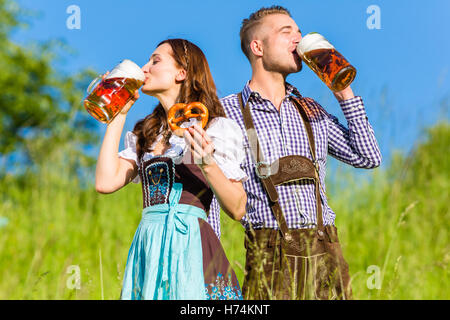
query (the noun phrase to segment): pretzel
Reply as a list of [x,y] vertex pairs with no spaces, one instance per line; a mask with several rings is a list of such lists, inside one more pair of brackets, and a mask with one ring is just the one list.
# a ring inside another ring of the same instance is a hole
[[[178,103],[174,105],[169,109],[168,114],[168,124],[171,130],[178,136],[183,137],[184,131],[187,128],[181,128],[180,123],[185,121],[189,121],[190,118],[200,118],[202,128],[204,128],[208,121],[209,112],[205,105],[200,102],[193,102],[188,104],[182,103]],[[183,111],[183,115],[176,118],[175,117],[180,110]],[[199,110],[201,113],[192,113],[193,110]]]

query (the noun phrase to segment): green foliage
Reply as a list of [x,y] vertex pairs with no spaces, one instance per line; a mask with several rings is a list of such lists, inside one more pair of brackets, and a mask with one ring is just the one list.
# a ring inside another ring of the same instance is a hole
[[13,2],[6,0],[0,0],[0,70],[0,86],[2,90],[0,96],[0,130],[2,134],[0,138],[0,154],[5,157],[14,153],[22,156],[28,164],[32,161],[35,165],[40,165],[46,161],[46,155],[56,152],[60,152],[62,147],[78,150],[76,156],[87,165],[92,164],[92,160],[85,156],[82,149],[91,143],[99,141],[95,122],[84,109],[81,102],[84,95],[83,91],[95,73],[91,70],[83,70],[74,75],[68,76],[54,68],[54,62],[60,57],[55,53],[64,48],[64,43],[60,41],[49,41],[42,43],[33,43],[25,46],[14,43],[8,38],[13,30],[24,25],[20,20],[24,12]]
[[[71,167],[55,159],[39,168],[38,172],[27,170],[21,175],[7,174],[0,182],[0,216],[8,217],[9,221],[0,231],[0,299],[101,299],[100,269],[103,273],[104,298],[115,299],[119,297],[123,272],[131,239],[140,219],[141,202],[139,185],[130,185],[125,189],[110,195],[97,194],[93,186],[84,187],[81,180],[73,176]],[[81,277],[81,290],[70,290],[67,284],[70,279],[69,266],[79,266]],[[100,266],[100,251],[102,259],[102,270]]]
[[[0,182],[0,215],[10,220],[0,230],[0,299],[102,299],[118,299],[128,251],[141,216],[142,198],[140,185],[130,184],[122,190],[109,195],[97,194],[92,185],[85,189],[79,179],[73,177],[71,167],[56,157],[36,173],[30,170],[19,176],[8,174]],[[358,299],[449,299],[448,283],[450,262],[448,192],[448,164],[443,154],[450,136],[450,125],[446,122],[428,130],[428,139],[422,143],[407,157],[398,156],[388,170],[372,170],[370,182],[362,182],[361,177],[353,173],[357,169],[339,170],[335,181],[346,180],[347,187],[343,189],[340,183],[328,182],[329,202],[337,216],[336,222],[345,257],[350,267],[354,297]],[[222,243],[242,285],[245,264],[244,231],[240,224],[222,214]],[[371,265],[380,269],[381,289],[367,287],[373,274],[367,271]],[[79,290],[70,288],[72,264],[80,268],[81,286]],[[100,268],[100,252],[102,261]]]
[[[356,169],[349,167],[341,168],[336,172],[328,172],[328,176],[335,175],[334,179],[327,181],[329,204],[336,214],[336,222],[345,259],[349,263],[354,299],[450,299],[448,285],[450,278],[449,266],[450,256],[449,232],[450,228],[450,212],[448,206],[449,192],[449,168],[450,126],[447,121],[428,129],[425,136],[426,140],[418,145],[407,158],[397,152],[387,170],[377,169],[372,171],[368,180],[356,174]],[[237,223],[223,216],[222,223],[222,241],[229,259],[233,262],[240,284],[243,280],[245,260],[245,251],[243,247],[244,231]],[[373,288],[375,274],[372,270],[373,266],[380,271],[380,289]]]
[[[93,159],[86,156],[82,148],[97,140],[94,121],[82,108],[83,89],[94,74],[90,71],[83,71],[73,76],[65,76],[51,66],[61,42],[50,42],[26,47],[15,44],[8,39],[12,30],[23,25],[23,11],[12,1],[0,0],[0,85],[2,89],[0,96],[0,153],[4,157],[13,153],[22,153],[35,163],[34,167],[28,164],[18,175],[3,171],[0,183],[0,299],[115,299],[119,297],[128,249],[141,216],[142,203],[141,186],[132,184],[114,194],[102,195],[96,193],[92,184],[86,185],[87,177],[92,177]],[[427,130],[425,139],[406,157],[397,152],[387,170],[378,169],[371,171],[369,181],[355,174],[356,169],[339,167],[337,171],[327,173],[336,176],[327,182],[329,202],[336,214],[336,222],[344,255],[350,267],[354,297],[358,299],[449,299],[450,227],[450,214],[448,210],[450,125],[446,121]],[[245,264],[244,231],[240,224],[222,214],[222,243],[242,285]],[[81,278],[81,289],[70,288],[70,266],[79,266]],[[380,269],[380,289],[372,288],[371,265]]]

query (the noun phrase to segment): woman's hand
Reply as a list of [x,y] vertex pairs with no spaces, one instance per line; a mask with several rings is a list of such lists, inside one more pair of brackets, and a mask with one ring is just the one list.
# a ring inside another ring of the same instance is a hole
[[[119,114],[124,115],[126,115],[130,109],[139,97],[139,90],[136,90],[133,97],[132,97],[130,101],[129,100],[121,110]],[[103,82],[110,72],[108,70],[106,73],[102,75],[102,80]]]
[[184,130],[184,137],[186,142],[190,147],[191,153],[194,159],[194,163],[198,165],[201,168],[205,168],[206,166],[214,164],[215,162],[213,158],[214,148],[213,142],[204,129],[196,124]]
[[233,219],[239,221],[245,215],[247,196],[241,181],[238,182],[228,179],[213,158],[214,150],[214,146],[212,140],[203,129],[199,125],[195,124],[184,131],[185,142],[189,144],[191,152],[194,158],[194,163],[198,165],[215,195],[223,211]]
[[[96,167],[95,184],[96,191],[100,193],[113,193],[126,185],[136,177],[138,173],[138,168],[136,162],[133,160],[125,159],[118,157],[119,148],[119,144],[124,125],[126,118],[126,116],[117,115],[107,126],[105,134],[99,154]],[[109,71],[101,77],[103,81],[109,73]]]
[[125,115],[127,114],[130,109],[136,101],[140,96],[139,95],[139,90],[136,90],[133,97],[132,97],[130,101],[127,102],[120,112],[120,114]]

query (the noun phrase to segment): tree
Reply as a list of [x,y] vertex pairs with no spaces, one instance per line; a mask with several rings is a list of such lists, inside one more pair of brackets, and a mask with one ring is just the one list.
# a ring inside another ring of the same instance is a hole
[[[28,12],[18,6],[15,2],[8,0],[0,0],[0,150],[0,154],[10,169],[12,164],[23,166],[39,167],[43,163],[57,156],[63,161],[63,154],[70,152],[70,160],[75,170],[81,166],[89,166],[93,164],[93,159],[86,155],[85,150],[93,143],[98,143],[99,139],[96,120],[91,117],[84,109],[82,102],[86,88],[90,81],[97,74],[91,70],[82,70],[74,75],[66,75],[60,71],[55,69],[52,63],[58,58],[57,51],[64,48],[64,42],[55,40],[25,45],[20,45],[13,42],[10,38],[12,32],[26,25],[25,19],[30,16]],[[0,168],[4,170],[9,168]]]

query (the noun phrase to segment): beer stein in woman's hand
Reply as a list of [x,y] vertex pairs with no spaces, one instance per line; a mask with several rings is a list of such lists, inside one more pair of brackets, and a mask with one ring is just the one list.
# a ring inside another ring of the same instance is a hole
[[313,32],[303,37],[297,47],[297,52],[301,58],[319,77],[333,92],[341,91],[348,87],[354,79],[356,75],[356,69],[320,34]]
[[145,80],[145,76],[140,67],[130,60],[124,60],[111,71],[102,76],[100,76],[93,80],[87,89],[88,95],[84,101],[84,105],[87,111],[97,120],[106,123],[110,123],[118,113],[127,113],[139,96],[138,90],[143,84]]

